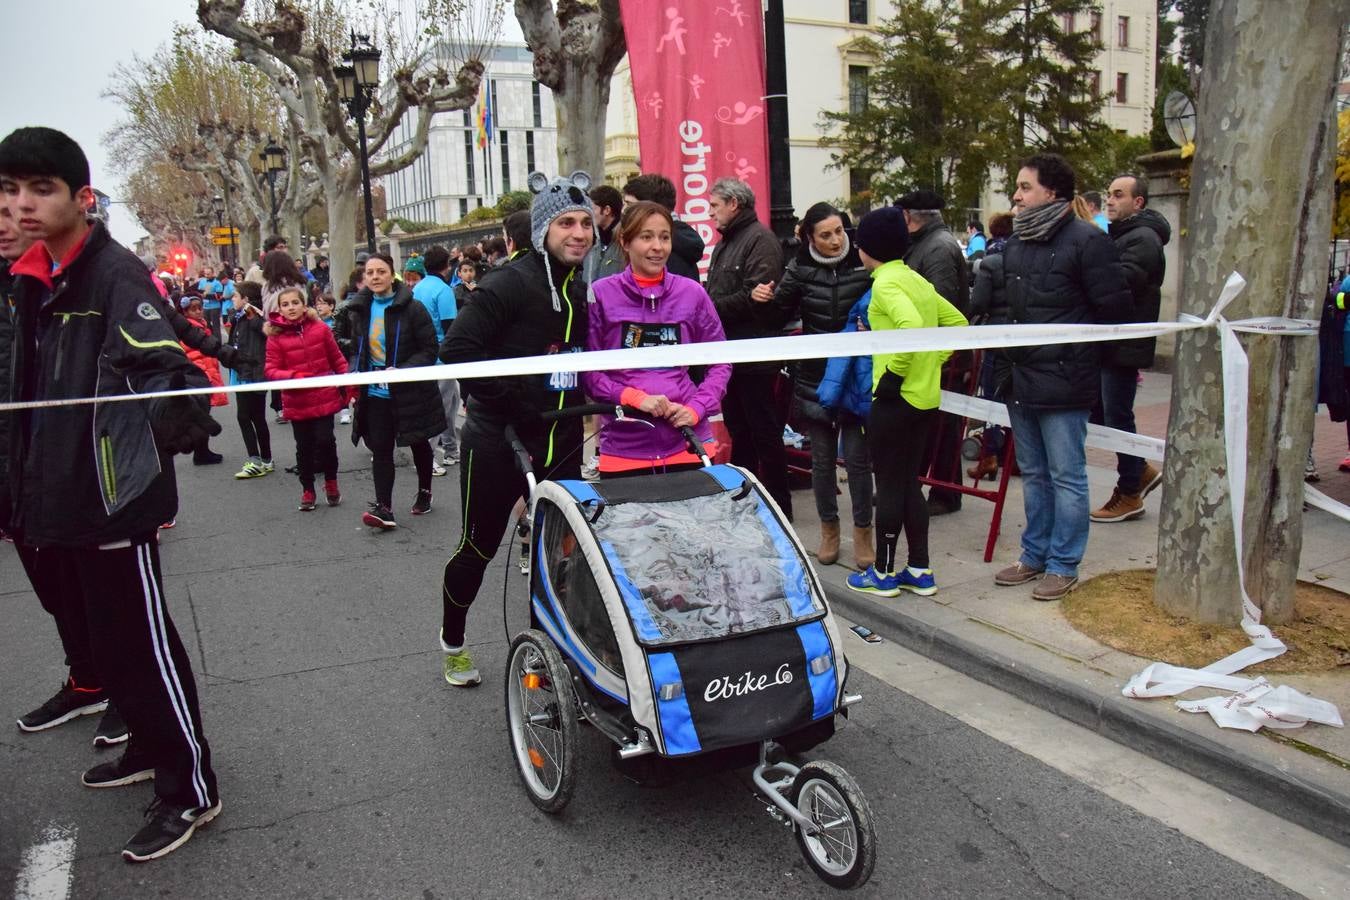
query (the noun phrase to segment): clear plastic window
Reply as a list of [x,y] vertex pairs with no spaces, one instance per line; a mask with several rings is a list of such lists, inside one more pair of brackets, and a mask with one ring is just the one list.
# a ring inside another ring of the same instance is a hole
[[593,655],[614,672],[621,675],[624,671],[616,637],[593,573],[578,545],[574,532],[559,509],[549,504],[545,513],[543,534],[547,573],[553,590],[573,629]]
[[609,545],[646,608],[660,637],[640,636],[645,644],[669,644],[750,632],[812,618],[824,610],[811,588],[805,563],[775,520],[766,523],[761,516],[761,500],[755,492],[738,501],[725,491],[714,495],[657,503],[629,502],[607,507],[593,526],[599,539]]

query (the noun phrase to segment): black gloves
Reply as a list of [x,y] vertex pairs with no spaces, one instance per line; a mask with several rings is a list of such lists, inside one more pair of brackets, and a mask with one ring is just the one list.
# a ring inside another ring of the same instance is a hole
[[[172,454],[192,452],[201,442],[220,433],[223,428],[209,415],[209,399],[204,395],[200,397],[192,396],[162,397],[151,401],[149,415],[153,433],[160,451]],[[178,390],[187,387],[182,371],[172,374],[167,390]]]
[[873,395],[874,399],[893,400],[900,399],[904,378],[887,369],[878,382]]

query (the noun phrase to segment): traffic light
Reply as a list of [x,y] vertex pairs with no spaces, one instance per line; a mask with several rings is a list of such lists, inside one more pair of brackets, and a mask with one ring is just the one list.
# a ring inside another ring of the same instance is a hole
[[171,252],[170,257],[171,267],[175,275],[179,277],[184,277],[189,270],[191,261],[191,252],[185,247],[175,247]]

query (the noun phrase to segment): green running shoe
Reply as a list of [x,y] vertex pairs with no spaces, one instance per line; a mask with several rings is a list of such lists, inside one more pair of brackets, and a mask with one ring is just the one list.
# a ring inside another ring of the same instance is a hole
[[237,479],[246,479],[260,477],[267,475],[271,470],[264,467],[260,460],[248,459],[239,472],[235,473],[234,477]]
[[469,653],[466,649],[456,653],[450,653],[445,656],[443,672],[446,682],[451,685],[458,686],[473,686],[481,683],[481,677]]

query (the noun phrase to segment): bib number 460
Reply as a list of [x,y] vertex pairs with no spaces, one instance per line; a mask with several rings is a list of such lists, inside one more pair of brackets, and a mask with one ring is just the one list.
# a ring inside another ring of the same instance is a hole
[[578,389],[578,372],[558,372],[552,373],[549,377],[548,386],[550,391],[560,392]]

